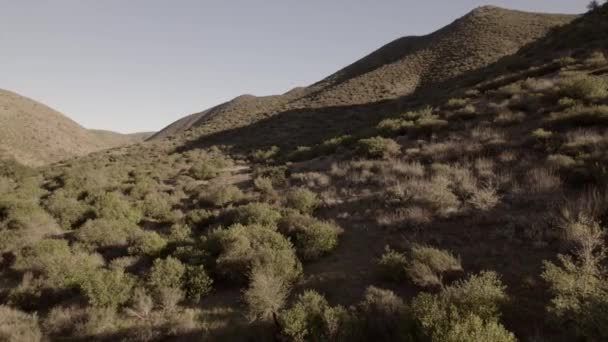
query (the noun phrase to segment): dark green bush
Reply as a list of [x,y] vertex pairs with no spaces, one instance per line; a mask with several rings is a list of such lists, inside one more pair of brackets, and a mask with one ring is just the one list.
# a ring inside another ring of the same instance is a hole
[[128,250],[130,254],[135,255],[145,255],[154,257],[158,255],[167,245],[167,241],[157,233],[152,231],[144,231],[131,238],[129,242],[129,246]]
[[102,269],[94,272],[90,276],[86,278],[81,286],[84,294],[91,305],[99,307],[117,307],[127,302],[131,297],[133,287],[136,279],[120,270],[106,270]]
[[375,137],[364,139],[359,140],[358,145],[358,149],[360,153],[364,156],[374,158],[386,158],[397,155],[400,151],[400,145],[392,139],[380,137]]
[[215,166],[211,164],[206,162],[202,162],[191,167],[189,171],[189,175],[195,179],[200,180],[209,180],[218,176],[219,170]]
[[104,262],[100,255],[94,254],[89,254],[83,251],[71,249],[66,240],[45,239],[40,241],[33,245],[23,248],[18,254],[13,267],[17,270],[23,272],[29,271],[34,273],[43,275],[47,280],[48,286],[62,288],[69,288],[81,286],[87,278],[91,277]]
[[79,201],[75,198],[68,196],[63,190],[58,190],[49,197],[46,202],[45,207],[58,221],[62,228],[68,230],[73,228],[86,219],[87,215],[91,208],[85,203]]
[[278,194],[274,187],[271,179],[267,177],[257,177],[254,181],[254,186],[260,193],[261,200],[266,201],[272,202],[278,200]]
[[243,298],[248,307],[248,315],[250,320],[255,321],[269,321],[277,316],[279,311],[284,305],[288,295],[290,284],[280,276],[275,274],[271,271],[260,267],[256,267],[251,271],[249,287],[244,291]]
[[240,223],[246,225],[257,224],[270,227],[275,227],[277,223],[282,217],[281,212],[269,204],[263,203],[251,203],[240,207],[239,207],[234,210],[235,223]]
[[608,106],[604,105],[596,106],[583,106],[577,105],[563,112],[553,113],[551,115],[547,120],[550,124],[564,126],[585,126],[608,125]]
[[500,315],[499,307],[507,300],[504,287],[495,272],[482,272],[478,275],[472,275],[467,279],[456,283],[443,289],[439,294],[434,295],[426,293],[419,294],[412,302],[412,312],[423,331],[432,341],[469,341],[476,336],[490,336],[500,338],[496,341],[515,341],[514,336],[503,328],[498,322]]
[[243,199],[245,195],[239,188],[233,185],[228,185],[216,184],[206,188],[200,195],[198,199],[204,203],[218,207],[237,202]]
[[571,98],[582,100],[591,100],[604,98],[608,96],[608,81],[601,77],[586,75],[579,75],[562,81],[559,86],[560,94]]
[[381,276],[385,278],[390,280],[399,282],[405,280],[407,277],[406,268],[408,264],[407,259],[405,254],[392,250],[387,246],[379,262],[379,269]]
[[162,192],[151,192],[145,196],[143,200],[142,205],[143,214],[147,217],[152,219],[161,221],[166,222],[170,222],[175,220],[175,216],[172,211],[173,204],[173,200],[169,194]]
[[282,233],[290,237],[294,243],[298,253],[304,260],[314,260],[331,251],[338,245],[338,237],[341,232],[340,228],[331,223],[320,221],[309,216],[296,213],[290,213],[279,222],[279,228]]
[[292,341],[329,341],[334,340],[340,335],[340,325],[347,313],[345,309],[341,307],[331,307],[323,296],[312,290],[309,290],[299,295],[294,305],[290,308],[280,313],[279,320],[282,334]]
[[584,340],[606,340],[608,336],[608,285],[608,268],[604,265],[607,260],[605,242],[606,232],[595,220],[587,216],[580,215],[572,217],[563,224],[563,237],[571,249],[571,255],[559,254],[557,263],[545,261],[542,276],[549,285],[553,297],[548,307],[552,319],[561,326],[571,328],[574,338]]
[[187,298],[194,302],[199,302],[201,298],[205,297],[212,291],[213,287],[213,280],[207,273],[203,265],[188,265],[186,267],[184,287],[185,289]]
[[113,220],[125,220],[137,224],[142,219],[142,213],[138,209],[133,207],[130,203],[119,194],[115,192],[102,192],[94,194],[90,197],[96,217]]
[[37,314],[28,314],[4,305],[0,305],[0,340],[10,342],[38,342],[42,340],[42,334],[38,322]]
[[408,308],[401,298],[400,298],[391,291],[370,286],[366,290],[364,299],[357,307],[357,312],[354,316],[358,319],[355,321],[357,334],[348,340],[356,339],[362,341],[378,340],[379,341],[410,341],[415,336],[416,332],[415,324],[409,313]]
[[301,274],[301,265],[297,258],[293,247],[289,241],[282,235],[270,228],[258,225],[245,226],[237,224],[225,229],[215,230],[209,234],[207,241],[207,248],[212,254],[217,255],[216,264],[216,272],[225,278],[242,283],[246,281],[250,271],[255,268],[259,268],[283,279],[288,283],[294,280]]
[[313,192],[305,188],[297,188],[288,192],[286,197],[286,201],[288,206],[299,211],[304,214],[310,214],[319,206],[320,202],[317,195]]
[[155,291],[159,291],[164,288],[172,288],[181,289],[184,283],[186,272],[186,266],[177,259],[170,256],[164,259],[156,259],[148,275],[147,283],[150,288]]
[[214,213],[206,209],[195,209],[190,211],[186,214],[186,219],[189,225],[193,227],[195,227],[203,225],[209,221],[210,219],[214,217]]
[[280,150],[280,148],[276,146],[273,146],[266,150],[260,150],[262,149],[257,150],[252,153],[251,158],[254,162],[262,163],[266,162],[270,162],[279,154]]
[[78,240],[84,243],[98,247],[125,246],[129,240],[134,238],[142,232],[138,226],[126,220],[117,220],[105,219],[101,219],[89,220],[75,233]]
[[411,256],[407,266],[407,271],[410,278],[416,285],[424,287],[438,287],[442,286],[442,279],[444,275],[449,274],[461,273],[463,270],[459,260],[446,251],[430,247],[424,246],[414,245],[411,250]]

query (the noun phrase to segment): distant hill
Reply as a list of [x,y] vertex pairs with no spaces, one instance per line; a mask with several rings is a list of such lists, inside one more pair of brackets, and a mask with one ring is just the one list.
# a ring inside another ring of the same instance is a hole
[[299,88],[282,95],[259,97],[248,95],[238,97],[231,101],[181,119],[155,134],[151,139],[160,139],[203,125],[202,135],[244,126],[279,113],[317,111],[332,107],[371,103],[400,97],[451,79],[469,71],[481,68],[516,52],[525,45],[542,37],[553,28],[571,21],[577,16],[569,15],[528,13],[491,6],[485,6],[476,9],[447,26],[429,35],[399,38],[321,81],[306,88]]
[[14,159],[22,164],[36,166],[76,156],[84,155],[91,152],[118,146],[136,143],[148,137],[152,133],[147,133],[128,135],[105,131],[88,130],[62,114],[45,105],[23,96],[6,90],[0,90],[0,156]]

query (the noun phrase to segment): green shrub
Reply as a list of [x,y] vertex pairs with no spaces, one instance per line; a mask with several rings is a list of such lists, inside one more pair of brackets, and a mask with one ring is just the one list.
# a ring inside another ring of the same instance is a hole
[[264,203],[251,203],[234,209],[235,223],[240,223],[246,225],[257,224],[271,227],[275,227],[277,223],[281,218],[282,216],[279,210],[268,204]]
[[340,146],[348,145],[352,143],[354,139],[351,135],[343,135],[341,136],[335,137],[327,140],[321,143],[318,147],[323,154],[331,154],[336,152]]
[[170,228],[169,233],[169,237],[168,237],[171,242],[186,242],[191,240],[192,236],[192,231],[190,227],[186,224],[180,223],[174,223]]
[[300,211],[301,213],[308,214],[312,213],[319,205],[319,200],[317,195],[313,192],[305,188],[297,188],[288,192],[286,197],[287,205],[292,208]]
[[207,273],[203,265],[187,265],[186,268],[184,286],[186,293],[187,298],[194,302],[199,302],[202,298],[206,296],[212,291],[213,287],[213,280]]
[[16,186],[16,183],[10,178],[4,176],[0,176],[0,195],[8,194],[14,190]]
[[175,220],[175,216],[172,211],[173,201],[170,195],[166,193],[152,192],[145,196],[142,205],[143,214],[147,217],[153,219],[165,222],[170,222]]
[[475,190],[467,201],[474,208],[478,210],[485,211],[490,210],[494,208],[498,205],[500,201],[500,197],[497,193],[497,189],[489,185],[487,186],[483,186]]
[[548,164],[556,168],[562,168],[567,169],[572,167],[576,165],[576,160],[573,158],[569,156],[561,154],[552,154],[547,157],[547,160]]
[[5,252],[17,250],[22,247],[34,243],[47,236],[56,235],[62,233],[61,229],[52,217],[38,205],[37,200],[33,198],[25,199],[17,198],[21,195],[13,194],[5,196],[0,196],[0,251]]
[[262,163],[271,161],[279,154],[280,150],[280,148],[276,146],[273,146],[266,150],[263,150],[259,149],[252,153],[251,158],[254,162]]
[[608,96],[608,81],[605,79],[600,77],[587,75],[581,75],[573,77],[564,80],[560,83],[559,88],[561,95],[580,100],[591,100],[604,98]]
[[167,245],[167,241],[157,233],[152,231],[143,231],[130,239],[129,244],[130,245],[128,249],[129,253],[133,255],[145,255],[154,257],[158,255]]
[[142,219],[142,213],[137,209],[131,206],[129,202],[123,198],[120,194],[113,192],[103,192],[92,195],[91,198],[93,205],[94,212],[97,218],[102,218],[114,220],[125,220],[137,224]]
[[331,223],[320,221],[312,217],[296,213],[292,213],[283,218],[279,224],[279,228],[282,233],[290,237],[294,243],[298,253],[304,260],[314,260],[327,253],[331,252],[338,245],[338,237],[341,232],[340,228]]
[[136,279],[120,270],[102,270],[93,273],[86,278],[81,286],[84,293],[91,305],[99,307],[117,307],[127,302],[131,297],[132,290]]
[[405,254],[395,251],[386,246],[385,251],[382,256],[378,264],[380,273],[382,277],[390,280],[399,282],[407,278],[406,268],[408,264]]
[[362,155],[373,158],[387,158],[395,155],[400,152],[400,145],[392,139],[387,138],[383,138],[378,136],[379,137],[375,137],[364,139],[359,140],[358,145],[359,151]]
[[254,185],[256,189],[260,192],[261,199],[265,201],[275,201],[278,196],[277,192],[274,188],[273,182],[270,178],[266,177],[257,177],[254,181]]
[[69,197],[63,190],[58,190],[50,196],[46,202],[45,207],[58,221],[62,228],[68,230],[73,228],[86,219],[86,215],[90,208],[89,206],[75,198]]
[[356,316],[359,318],[358,323],[361,336],[357,336],[360,340],[365,341],[377,340],[380,341],[410,341],[415,331],[415,324],[409,313],[408,309],[404,302],[390,290],[385,290],[371,286],[366,289],[364,299],[357,307],[358,311]]
[[565,97],[560,99],[559,98],[558,105],[561,107],[565,109],[573,107],[579,104],[578,103],[575,99],[574,99],[567,97]]
[[608,106],[604,105],[598,106],[576,106],[571,108],[564,112],[554,113],[547,119],[549,123],[556,125],[572,125],[583,126],[606,125],[608,124]]
[[186,273],[186,266],[178,260],[170,256],[164,259],[156,259],[148,275],[147,284],[152,290],[158,292],[165,288],[171,288],[180,289],[183,287]]
[[103,264],[103,259],[98,254],[89,254],[83,251],[73,250],[69,247],[66,240],[45,239],[40,241],[33,245],[23,248],[18,254],[15,263],[13,267],[17,270],[23,272],[28,271],[44,275],[48,281],[48,285],[54,287],[67,288],[80,286],[83,282]]
[[158,182],[152,178],[148,176],[135,176],[135,182],[129,190],[129,194],[132,198],[137,199],[142,199],[148,194],[154,191],[158,186]]
[[453,99],[449,99],[445,105],[446,108],[449,109],[460,109],[464,107],[468,104],[468,100],[467,99],[459,98],[451,98]]
[[209,180],[218,176],[220,171],[213,165],[207,162],[202,162],[192,166],[189,171],[189,175],[195,179],[200,180]]
[[558,255],[558,263],[544,261],[543,279],[548,282],[553,297],[547,309],[558,324],[572,326],[576,337],[588,340],[604,340],[608,338],[608,319],[606,315],[608,308],[608,270],[605,266],[606,256],[606,248],[604,244],[606,235],[605,231],[595,220],[582,216],[563,224],[563,237],[570,245],[573,255]]
[[186,219],[189,225],[195,227],[203,225],[212,218],[214,217],[214,214],[210,211],[206,209],[196,209],[189,211],[186,216]]
[[270,179],[274,187],[284,187],[288,185],[287,176],[288,167],[284,165],[282,166],[277,166],[259,167],[254,170],[254,178],[263,177]]
[[98,247],[102,247],[121,246],[126,245],[129,240],[133,238],[141,232],[141,229],[136,225],[127,221],[103,219],[88,220],[76,233],[76,238],[81,242]]
[[207,204],[215,206],[220,207],[224,206],[228,204],[237,202],[243,199],[245,195],[239,188],[233,185],[227,185],[215,184],[205,189],[205,192],[200,195],[199,199],[203,202]]
[[407,268],[408,275],[416,285],[424,287],[438,287],[442,285],[442,279],[443,275],[451,273],[458,273],[462,272],[462,267],[459,260],[446,251],[430,247],[414,245],[411,250],[411,259],[408,263]]
[[488,321],[484,322],[480,317],[474,315],[470,315],[454,322],[446,333],[434,338],[434,341],[449,342],[489,341],[496,342],[516,342],[517,340],[514,335],[514,334],[505,329],[501,324],[495,321]]
[[596,68],[604,66],[608,63],[608,61],[605,56],[603,52],[599,51],[595,51],[587,58],[584,61],[585,66],[591,68]]
[[193,166],[190,168],[189,173],[193,178],[200,180],[208,180],[217,177],[219,174],[220,170],[225,168],[229,166],[230,162],[221,155],[216,155],[218,156],[212,157],[207,156],[201,160],[195,161]]
[[400,135],[405,133],[412,128],[416,126],[414,121],[405,120],[401,118],[389,118],[381,121],[376,127],[382,132],[393,135]]
[[274,318],[283,307],[287,298],[289,291],[289,284],[282,278],[264,269],[258,267],[253,269],[250,276],[250,283],[248,289],[244,292],[243,297],[245,302],[248,306],[248,316],[251,321],[268,321]]
[[502,328],[498,322],[500,316],[499,308],[506,300],[505,288],[500,281],[497,275],[493,272],[482,272],[478,275],[472,275],[467,279],[456,283],[443,289],[439,294],[434,295],[426,293],[419,294],[412,302],[412,312],[423,331],[432,341],[461,341],[460,338],[471,336],[497,336],[501,338],[506,338],[505,341],[514,341],[513,336]]
[[10,342],[37,342],[42,340],[42,334],[39,327],[37,315],[35,314],[30,315],[5,305],[0,305],[0,340]]
[[[379,130],[389,134],[402,134],[415,131],[431,131],[446,126],[449,122],[439,119],[439,117],[433,114],[433,109],[429,107],[416,111],[411,111],[400,115],[399,117],[386,119],[380,122],[377,127]],[[378,149],[375,146],[387,145],[389,150],[388,154],[395,154],[400,151],[398,145],[395,145],[388,141],[383,142],[378,140],[379,141],[370,141],[365,144],[372,145],[372,149]],[[360,151],[364,153],[370,148],[360,146]],[[365,140],[377,139],[378,137],[367,139]],[[375,157],[384,157],[376,155]]]
[[225,229],[215,230],[208,236],[207,243],[209,251],[216,256],[216,272],[225,278],[242,283],[246,281],[249,273],[252,269],[258,268],[281,278],[288,282],[295,280],[301,274],[301,266],[296,256],[292,245],[285,237],[272,229],[263,226],[255,225],[245,226],[237,224]]
[[531,133],[532,137],[536,139],[541,141],[545,141],[549,139],[553,136],[553,132],[549,131],[546,130],[542,128],[538,128]]
[[309,290],[299,295],[294,305],[290,308],[280,313],[279,320],[282,334],[292,341],[332,341],[339,333],[340,318],[344,315],[345,310],[340,307],[333,308],[328,303],[323,296],[312,290]]
[[478,116],[477,109],[474,105],[466,105],[466,106],[458,110],[454,113],[454,116],[459,118],[466,119],[472,118]]

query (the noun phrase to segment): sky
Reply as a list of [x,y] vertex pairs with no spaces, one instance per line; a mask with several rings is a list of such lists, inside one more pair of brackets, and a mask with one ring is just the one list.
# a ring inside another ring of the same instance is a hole
[[488,4],[522,10],[559,13],[583,13],[588,0],[308,0],[0,0],[0,87],[37,100],[63,113],[87,128],[104,129],[127,133],[158,130],[183,116],[200,111],[243,94],[266,95],[283,93],[295,87],[312,84],[391,41],[402,36],[427,34],[444,26],[478,6]]

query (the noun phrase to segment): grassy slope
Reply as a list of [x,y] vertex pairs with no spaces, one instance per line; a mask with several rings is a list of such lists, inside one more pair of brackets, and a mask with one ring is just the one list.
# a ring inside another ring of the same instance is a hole
[[[325,114],[330,115],[335,111],[347,112],[352,105],[367,104],[408,95],[422,88],[428,88],[435,84],[449,80],[468,71],[478,69],[494,62],[502,57],[513,53],[526,44],[546,34],[550,28],[569,22],[574,16],[526,13],[493,7],[481,7],[442,29],[425,36],[400,38],[310,87],[298,89],[283,95],[256,98],[251,96],[239,97],[227,103],[183,119],[160,131],[154,138],[167,137],[191,128],[200,127],[193,135],[198,137],[249,125],[274,116],[290,115],[297,121],[303,115],[303,121],[310,121],[312,116],[320,118],[319,126],[326,126],[331,122],[331,128],[340,129],[350,128],[351,122],[345,122],[343,127],[339,126],[349,118],[322,118]],[[302,136],[310,135],[310,130],[302,130]],[[220,140],[227,141],[223,135]],[[269,136],[276,135],[273,131]]]
[[144,140],[150,134],[138,135],[125,135],[112,132],[87,130],[65,116],[42,104],[30,99],[8,91],[0,90],[0,147],[9,156],[24,164],[31,165],[39,165],[89,153],[94,151],[133,143]]

